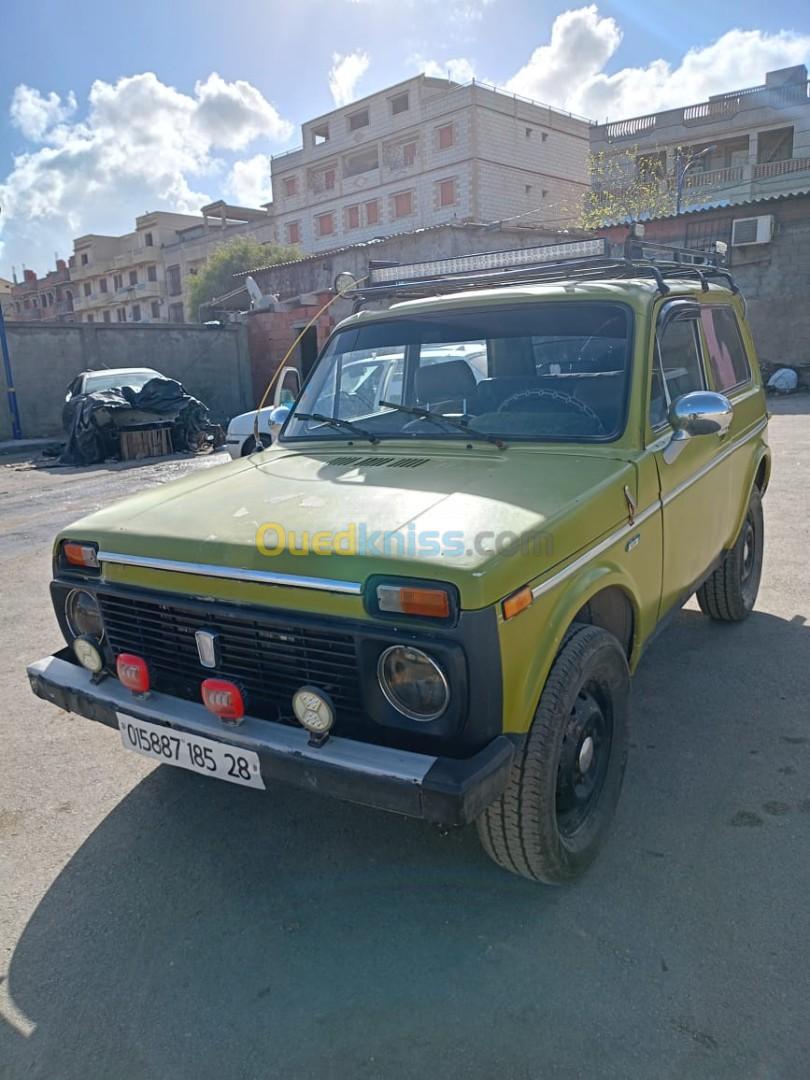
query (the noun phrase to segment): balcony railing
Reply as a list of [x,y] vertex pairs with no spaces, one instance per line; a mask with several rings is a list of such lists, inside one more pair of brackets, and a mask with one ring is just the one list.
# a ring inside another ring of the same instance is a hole
[[781,176],[803,171],[810,170],[810,157],[800,157],[771,162],[755,164],[752,171],[752,179],[757,180]]
[[684,180],[684,187],[692,189],[734,186],[744,181],[744,165],[723,168],[688,174]]

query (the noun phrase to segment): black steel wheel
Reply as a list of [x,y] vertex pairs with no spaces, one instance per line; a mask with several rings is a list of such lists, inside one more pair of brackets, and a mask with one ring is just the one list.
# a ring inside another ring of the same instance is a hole
[[556,884],[573,881],[583,873],[597,855],[608,832],[621,789],[626,764],[628,733],[629,668],[623,648],[614,636],[600,627],[576,625],[568,634],[552,666],[526,740],[515,761],[506,791],[478,819],[477,826],[482,845],[491,858],[505,869],[535,881]]
[[755,489],[751,496],[745,519],[735,544],[725,556],[721,565],[698,590],[697,599],[701,610],[716,621],[735,622],[744,620],[754,608],[760,584],[764,549],[764,522],[760,493]]

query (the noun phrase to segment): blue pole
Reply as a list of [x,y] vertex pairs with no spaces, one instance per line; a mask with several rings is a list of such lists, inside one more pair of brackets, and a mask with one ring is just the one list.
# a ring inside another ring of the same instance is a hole
[[8,405],[12,423],[12,435],[15,440],[22,440],[22,433],[18,406],[16,396],[6,333],[5,322],[1,304],[0,306],[0,349],[2,355]]

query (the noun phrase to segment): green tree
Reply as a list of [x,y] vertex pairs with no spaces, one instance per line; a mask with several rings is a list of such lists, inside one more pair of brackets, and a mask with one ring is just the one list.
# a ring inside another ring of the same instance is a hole
[[[667,173],[666,156],[663,152],[642,152],[635,146],[616,151],[612,150],[590,154],[589,167],[591,185],[573,214],[578,226],[585,229],[597,229],[608,223],[643,220],[675,213],[675,178]],[[682,200],[682,208],[693,201],[685,190]]]
[[[237,237],[217,247],[194,279],[190,292],[190,315],[195,321],[199,318],[201,306],[213,299],[231,291],[239,285],[239,280],[235,279],[234,274],[268,265],[300,259],[303,255],[297,247],[272,244],[262,244],[248,237]],[[203,319],[206,314],[203,310]]]

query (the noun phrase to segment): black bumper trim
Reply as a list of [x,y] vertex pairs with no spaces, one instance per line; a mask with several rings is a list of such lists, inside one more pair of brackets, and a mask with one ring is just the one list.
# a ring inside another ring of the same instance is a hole
[[415,753],[333,736],[320,747],[310,746],[307,733],[301,729],[248,716],[237,729],[226,729],[203,705],[154,692],[143,698],[136,697],[111,676],[95,684],[89,672],[76,663],[69,648],[29,665],[28,676],[34,694],[62,709],[118,729],[117,711],[257,752],[264,781],[280,781],[337,798],[446,825],[461,825],[471,822],[505,789],[514,753],[514,743],[504,735],[498,736],[471,758],[460,760]]

